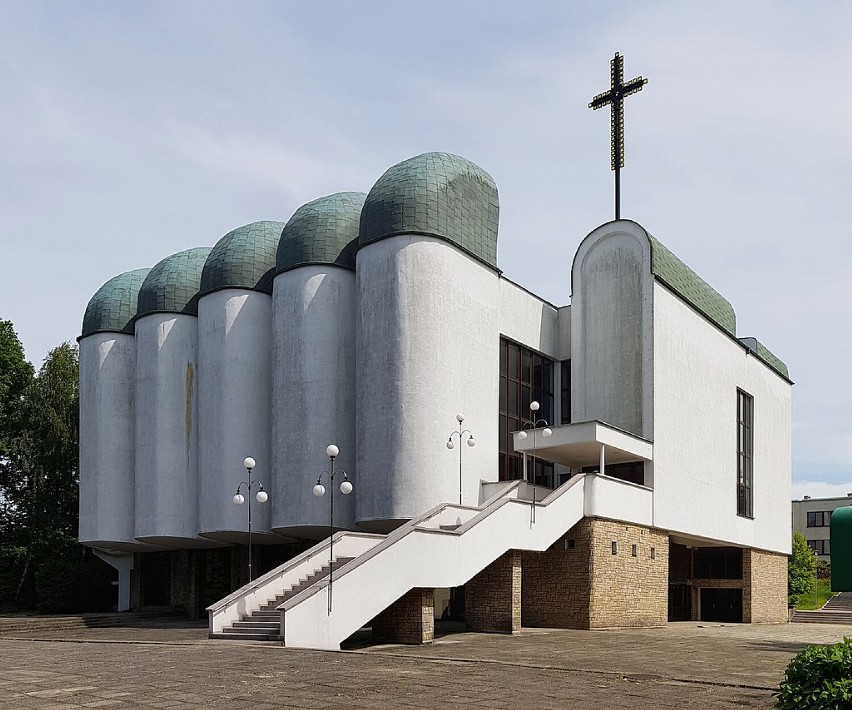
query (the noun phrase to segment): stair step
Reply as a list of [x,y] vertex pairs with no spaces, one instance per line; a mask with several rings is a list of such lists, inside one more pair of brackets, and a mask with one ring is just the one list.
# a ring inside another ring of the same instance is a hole
[[246,620],[244,621],[237,621],[232,624],[231,628],[240,629],[255,629],[259,628],[270,629],[280,629],[280,622],[265,620]]
[[281,641],[282,639],[278,633],[274,634],[244,632],[239,634],[233,633],[212,633],[208,637],[214,639],[235,640],[268,641]]

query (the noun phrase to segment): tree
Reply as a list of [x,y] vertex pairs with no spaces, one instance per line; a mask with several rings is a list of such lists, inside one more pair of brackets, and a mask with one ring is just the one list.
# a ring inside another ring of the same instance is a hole
[[9,470],[9,459],[12,442],[22,436],[24,420],[22,411],[26,393],[33,383],[33,366],[26,360],[23,348],[11,322],[0,319],[0,496],[5,478]]
[[815,575],[817,560],[815,553],[808,545],[804,535],[799,532],[794,532],[792,540],[792,552],[788,562],[788,594],[791,602],[795,602],[798,597],[814,593]]

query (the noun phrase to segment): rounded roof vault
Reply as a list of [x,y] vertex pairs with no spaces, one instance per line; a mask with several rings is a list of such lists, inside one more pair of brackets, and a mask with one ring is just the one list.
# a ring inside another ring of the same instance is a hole
[[495,269],[497,265],[496,257],[499,208],[498,191],[493,178],[481,168],[465,158],[448,153],[432,152],[416,156],[391,167],[382,175],[369,192],[361,214],[360,246],[397,234],[410,233],[440,237],[453,243]]
[[316,199],[299,207],[283,229],[277,251],[276,268],[278,273],[297,266],[312,263],[334,264],[351,269],[355,269],[355,254],[357,250],[361,212],[367,197],[363,192],[340,192]]
[[94,295],[88,303],[83,320],[81,335],[83,337],[99,332],[133,333],[133,320],[136,315],[138,293],[150,269],[144,268],[119,274],[106,282]]
[[198,247],[176,253],[158,262],[151,270],[141,286],[138,297],[137,318],[156,312],[197,315],[197,299],[200,288],[201,275],[206,260],[211,251],[210,247]]
[[271,294],[275,267],[276,253],[284,224],[276,221],[259,221],[242,226],[229,232],[219,240],[209,253],[202,271],[199,296],[224,288],[240,288],[256,290]]

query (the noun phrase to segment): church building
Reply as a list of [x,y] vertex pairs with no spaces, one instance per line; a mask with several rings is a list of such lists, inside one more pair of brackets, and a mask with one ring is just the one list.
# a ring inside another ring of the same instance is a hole
[[473,162],[448,153],[426,153],[389,167],[368,193],[340,192],[303,204],[286,222],[260,221],[232,230],[212,245],[174,253],[152,267],[119,274],[101,287],[87,305],[80,340],[80,540],[119,570],[119,608],[173,607],[209,617],[212,637],[279,638],[288,646],[334,648],[364,626],[377,639],[417,643],[431,641],[436,618],[464,619],[470,630],[513,632],[524,626],[590,628],[658,626],[681,620],[780,622],[787,620],[787,556],[790,552],[791,382],[785,364],[755,338],[738,334],[733,306],[641,225],[624,219],[601,225],[583,238],[563,274],[573,290],[570,304],[557,307],[503,276],[497,262],[498,194],[493,178]]

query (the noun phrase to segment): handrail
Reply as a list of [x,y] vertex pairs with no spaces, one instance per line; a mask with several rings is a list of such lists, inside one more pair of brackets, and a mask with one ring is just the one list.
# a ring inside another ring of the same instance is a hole
[[332,539],[336,542],[345,536],[369,538],[382,538],[386,536],[380,534],[354,531],[338,531],[331,537],[326,539],[247,584],[241,587],[222,599],[207,607],[204,611],[211,612],[216,612],[260,587],[270,580],[296,567],[303,562],[329,546]]

